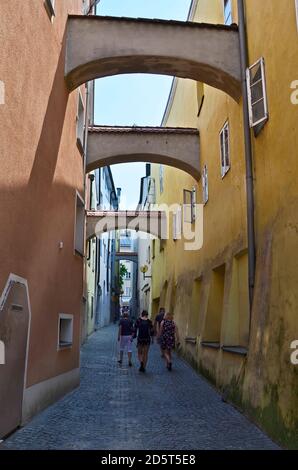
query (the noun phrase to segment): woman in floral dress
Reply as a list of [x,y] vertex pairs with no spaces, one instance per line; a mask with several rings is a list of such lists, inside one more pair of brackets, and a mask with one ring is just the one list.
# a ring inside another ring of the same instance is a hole
[[159,334],[161,348],[164,352],[164,356],[166,360],[167,369],[170,371],[172,370],[172,351],[175,347],[175,344],[179,345],[179,336],[178,329],[173,319],[173,315],[168,312],[165,316],[163,321],[161,322],[160,329],[160,336]]

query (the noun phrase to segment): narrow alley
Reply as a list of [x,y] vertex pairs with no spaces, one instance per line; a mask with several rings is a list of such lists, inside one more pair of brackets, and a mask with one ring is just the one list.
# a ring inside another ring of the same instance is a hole
[[169,373],[165,368],[156,345],[151,348],[148,370],[145,375],[138,373],[136,350],[134,346],[133,360],[134,367],[129,369],[125,363],[119,368],[117,361],[117,330],[115,326],[109,326],[93,334],[83,348],[81,356],[81,383],[80,387],[36,417],[26,426],[11,436],[5,443],[4,448],[19,450],[61,449],[84,450],[88,449],[113,450],[125,450],[130,449],[141,450],[162,449],[166,450],[213,449],[279,449],[276,445],[253,424],[231,406],[223,402],[220,395],[183,360],[175,358],[173,371]]

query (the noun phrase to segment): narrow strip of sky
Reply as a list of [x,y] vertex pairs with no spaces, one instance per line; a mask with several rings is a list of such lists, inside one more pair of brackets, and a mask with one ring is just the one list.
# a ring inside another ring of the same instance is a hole
[[[94,115],[96,124],[107,125],[125,125],[156,126],[160,125],[167,101],[172,81],[172,77],[158,75],[138,74],[129,74],[103,78],[96,81],[95,90],[95,104]],[[97,7],[97,15],[168,19],[186,21],[191,1],[185,0],[101,0]],[[115,165],[111,167],[116,187],[122,187],[122,208],[135,208],[138,202],[140,186],[140,178],[145,175],[145,163],[131,163]]]

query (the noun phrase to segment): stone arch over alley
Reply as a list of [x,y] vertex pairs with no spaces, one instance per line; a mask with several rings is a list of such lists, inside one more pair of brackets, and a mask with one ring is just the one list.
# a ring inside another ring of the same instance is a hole
[[241,95],[241,78],[238,27],[234,25],[230,26],[174,21],[140,19],[91,16],[80,16],[70,15],[68,18],[67,33],[65,79],[70,92],[80,85],[94,79],[113,75],[129,73],[144,73],[161,74],[187,78],[206,83],[225,92],[238,101]]
[[196,179],[200,178],[199,145],[199,133],[197,129],[189,128],[171,128],[149,127],[117,127],[99,126],[89,128],[87,152],[87,163],[86,168],[87,172],[103,166],[126,162],[135,162],[140,161],[158,163],[176,167],[188,173]]

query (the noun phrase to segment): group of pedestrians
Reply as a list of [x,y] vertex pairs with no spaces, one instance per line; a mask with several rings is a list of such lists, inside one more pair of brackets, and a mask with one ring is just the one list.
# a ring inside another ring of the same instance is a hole
[[155,335],[160,348],[161,356],[165,359],[167,370],[172,371],[172,350],[179,345],[179,336],[178,329],[174,321],[171,313],[166,313],[164,308],[160,308],[159,313],[156,317],[153,325],[152,321],[148,317],[148,312],[144,310],[134,324],[129,317],[128,312],[124,312],[123,316],[119,321],[118,340],[120,344],[120,357],[118,362],[121,365],[123,361],[124,352],[127,351],[128,357],[128,366],[132,367],[132,348],[133,340],[137,337],[137,343],[138,357],[140,364],[139,371],[144,373],[146,370],[150,345],[153,344]]

